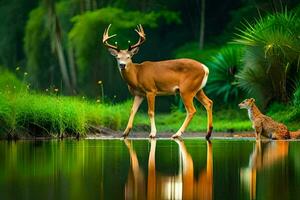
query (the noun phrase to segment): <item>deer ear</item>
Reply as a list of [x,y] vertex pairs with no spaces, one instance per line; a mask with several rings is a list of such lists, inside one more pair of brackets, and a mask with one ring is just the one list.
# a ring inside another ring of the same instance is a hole
[[116,56],[117,56],[118,52],[118,51],[112,48],[108,48],[108,52],[109,51],[111,55]]
[[132,56],[133,55],[134,55],[138,53],[139,49],[139,47],[136,47],[130,50]]

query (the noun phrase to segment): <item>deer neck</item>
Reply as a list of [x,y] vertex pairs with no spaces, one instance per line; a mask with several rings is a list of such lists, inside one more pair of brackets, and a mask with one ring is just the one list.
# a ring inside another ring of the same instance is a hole
[[253,103],[253,104],[248,110],[248,114],[251,121],[252,121],[257,117],[262,114],[256,105]]
[[130,86],[133,88],[135,88],[137,85],[137,64],[130,62],[130,64],[129,62],[124,70],[121,70],[121,74],[123,78],[128,84]]

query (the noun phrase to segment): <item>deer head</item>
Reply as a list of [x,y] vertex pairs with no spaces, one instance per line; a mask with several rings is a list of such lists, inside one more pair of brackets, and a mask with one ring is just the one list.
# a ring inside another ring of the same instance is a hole
[[117,45],[117,43],[114,44],[116,45],[112,45],[108,43],[108,40],[116,36],[116,34],[109,36],[108,31],[109,33],[109,28],[111,27],[111,23],[105,30],[103,36],[103,41],[104,45],[108,48],[108,50],[116,59],[118,63],[120,70],[122,70],[126,69],[127,64],[132,62],[131,58],[137,53],[141,44],[144,43],[145,39],[146,39],[144,31],[142,26],[140,25],[137,26],[137,29],[135,29],[135,33],[136,31],[139,36],[139,39],[137,43],[133,45],[130,44],[130,41],[128,41],[129,47],[125,50],[120,50]]
[[255,103],[255,99],[253,98],[249,98],[251,99],[246,99],[239,104],[239,107],[242,109],[247,109],[251,108],[254,103]]

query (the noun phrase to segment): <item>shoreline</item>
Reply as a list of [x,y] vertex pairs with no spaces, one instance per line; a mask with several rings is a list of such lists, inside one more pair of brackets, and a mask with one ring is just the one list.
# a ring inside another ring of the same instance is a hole
[[[60,136],[49,135],[45,136],[34,136],[27,133],[23,133],[11,135],[8,134],[0,138],[0,140],[4,140],[8,141],[13,140],[15,141],[20,140],[51,140],[56,139],[60,140],[67,139],[78,139],[76,140],[83,139],[122,139],[122,131],[118,131],[103,127],[93,127],[87,134],[78,136],[80,134],[75,135],[71,135],[63,134],[60,138]],[[213,132],[211,138],[211,139],[216,138],[254,138],[256,134],[252,131],[239,131],[235,132]],[[132,131],[127,138],[130,139],[149,139],[149,132],[145,131]],[[188,132],[183,134],[181,138],[185,139],[186,138],[205,138],[207,132]],[[175,133],[171,132],[158,132],[156,136],[157,139],[171,139],[171,136]]]

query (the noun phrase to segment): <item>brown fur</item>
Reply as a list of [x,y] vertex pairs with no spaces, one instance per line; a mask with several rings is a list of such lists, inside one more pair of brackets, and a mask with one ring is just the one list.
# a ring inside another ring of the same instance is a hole
[[173,95],[171,94],[179,93],[186,109],[186,117],[181,127],[172,137],[176,138],[180,137],[185,130],[195,114],[196,110],[193,104],[194,97],[204,106],[207,111],[207,132],[206,139],[210,138],[213,129],[212,122],[212,108],[213,102],[205,94],[202,89],[206,84],[209,73],[209,69],[204,65],[192,59],[177,59],[153,62],[147,61],[140,64],[133,63],[131,59],[138,51],[141,44],[145,42],[146,36],[141,25],[138,25],[136,31],[139,36],[139,41],[134,45],[130,45],[129,49],[121,50],[115,45],[108,44],[109,39],[116,36],[116,34],[109,36],[109,29],[111,25],[110,24],[104,32],[102,41],[109,51],[117,60],[120,72],[123,78],[127,82],[130,92],[134,95],[134,100],[127,126],[123,134],[124,137],[127,137],[132,128],[134,117],[144,98],[147,98],[148,107],[148,111],[151,127],[150,138],[156,137],[155,112],[155,97],[159,95]]
[[300,139],[300,131],[290,131],[289,134],[290,132],[290,137],[293,139]]
[[260,139],[261,134],[262,135],[269,138],[276,139],[282,139],[299,138],[300,136],[300,131],[296,132],[290,132],[287,127],[287,126],[281,123],[275,121],[271,118],[261,113],[257,106],[255,105],[255,101],[252,97],[251,99],[247,99],[240,103],[239,105],[241,109],[247,109],[250,120],[252,121],[253,127],[255,130],[257,139]]
[[[193,98],[195,97],[203,104],[207,111],[208,119],[208,130],[206,138],[209,139],[212,131],[212,102],[204,93],[201,87],[202,87],[204,76],[208,76],[208,71],[205,70],[206,67],[202,64],[196,61],[189,59],[178,59],[174,60],[171,60],[152,62],[147,61],[140,64],[136,64],[131,62],[128,62],[125,69],[121,71],[122,77],[128,84],[130,92],[135,96],[146,97],[148,102],[148,111],[150,118],[154,116],[154,110],[155,96],[160,95],[172,95],[179,91],[187,111],[187,117],[182,127],[173,137],[177,137],[181,135],[189,123],[196,111],[193,105]],[[123,134],[128,135],[129,131],[127,128]]]
[[207,124],[207,134],[206,138],[209,139],[212,131],[212,106],[213,102],[207,97],[202,89],[205,86],[209,72],[208,68],[204,65],[194,60],[188,59],[180,59],[160,61],[153,62],[147,61],[140,64],[133,63],[130,56],[134,55],[133,54],[125,50],[115,52],[113,51],[112,55],[116,57],[118,63],[122,65],[120,72],[124,80],[127,82],[129,90],[135,98],[136,100],[133,105],[130,119],[123,135],[126,137],[132,128],[132,123],[136,112],[143,99],[146,98],[148,103],[148,112],[151,124],[151,130],[150,137],[155,137],[156,133],[154,118],[155,97],[162,95],[174,95],[175,93],[179,93],[185,106],[187,112],[187,116],[181,128],[171,137],[180,137],[195,114],[196,110],[193,104],[193,99],[194,97],[201,102],[202,105],[206,108],[208,117]]
[[[171,176],[159,173],[156,167],[155,157],[156,151],[156,139],[150,139],[150,149],[148,163],[148,172],[146,177],[141,167],[140,167],[137,155],[130,141],[126,139],[124,141],[129,151],[130,161],[130,167],[126,184],[125,185],[125,199],[167,199],[167,195],[173,199],[200,199],[209,200],[213,199],[213,156],[212,143],[208,142],[207,143],[206,167],[199,172],[199,174],[194,173],[196,168],[199,167],[193,163],[192,157],[185,145],[183,141],[177,139],[175,140],[178,145],[180,154],[180,159],[179,161],[182,167],[176,174]],[[166,193],[164,189],[169,188],[170,184],[173,188],[177,183],[178,186],[173,189]],[[181,189],[182,193],[179,193]]]
[[121,71],[122,76],[128,84],[131,92],[133,95],[137,95],[146,96],[146,92],[154,92],[158,95],[170,95],[175,94],[176,90],[174,90],[175,85],[179,87],[180,92],[191,92],[196,94],[198,90],[199,91],[205,72],[202,64],[193,60],[187,59],[178,59],[176,60],[170,60],[155,62],[151,62],[147,61],[140,64],[128,63],[126,69]]

